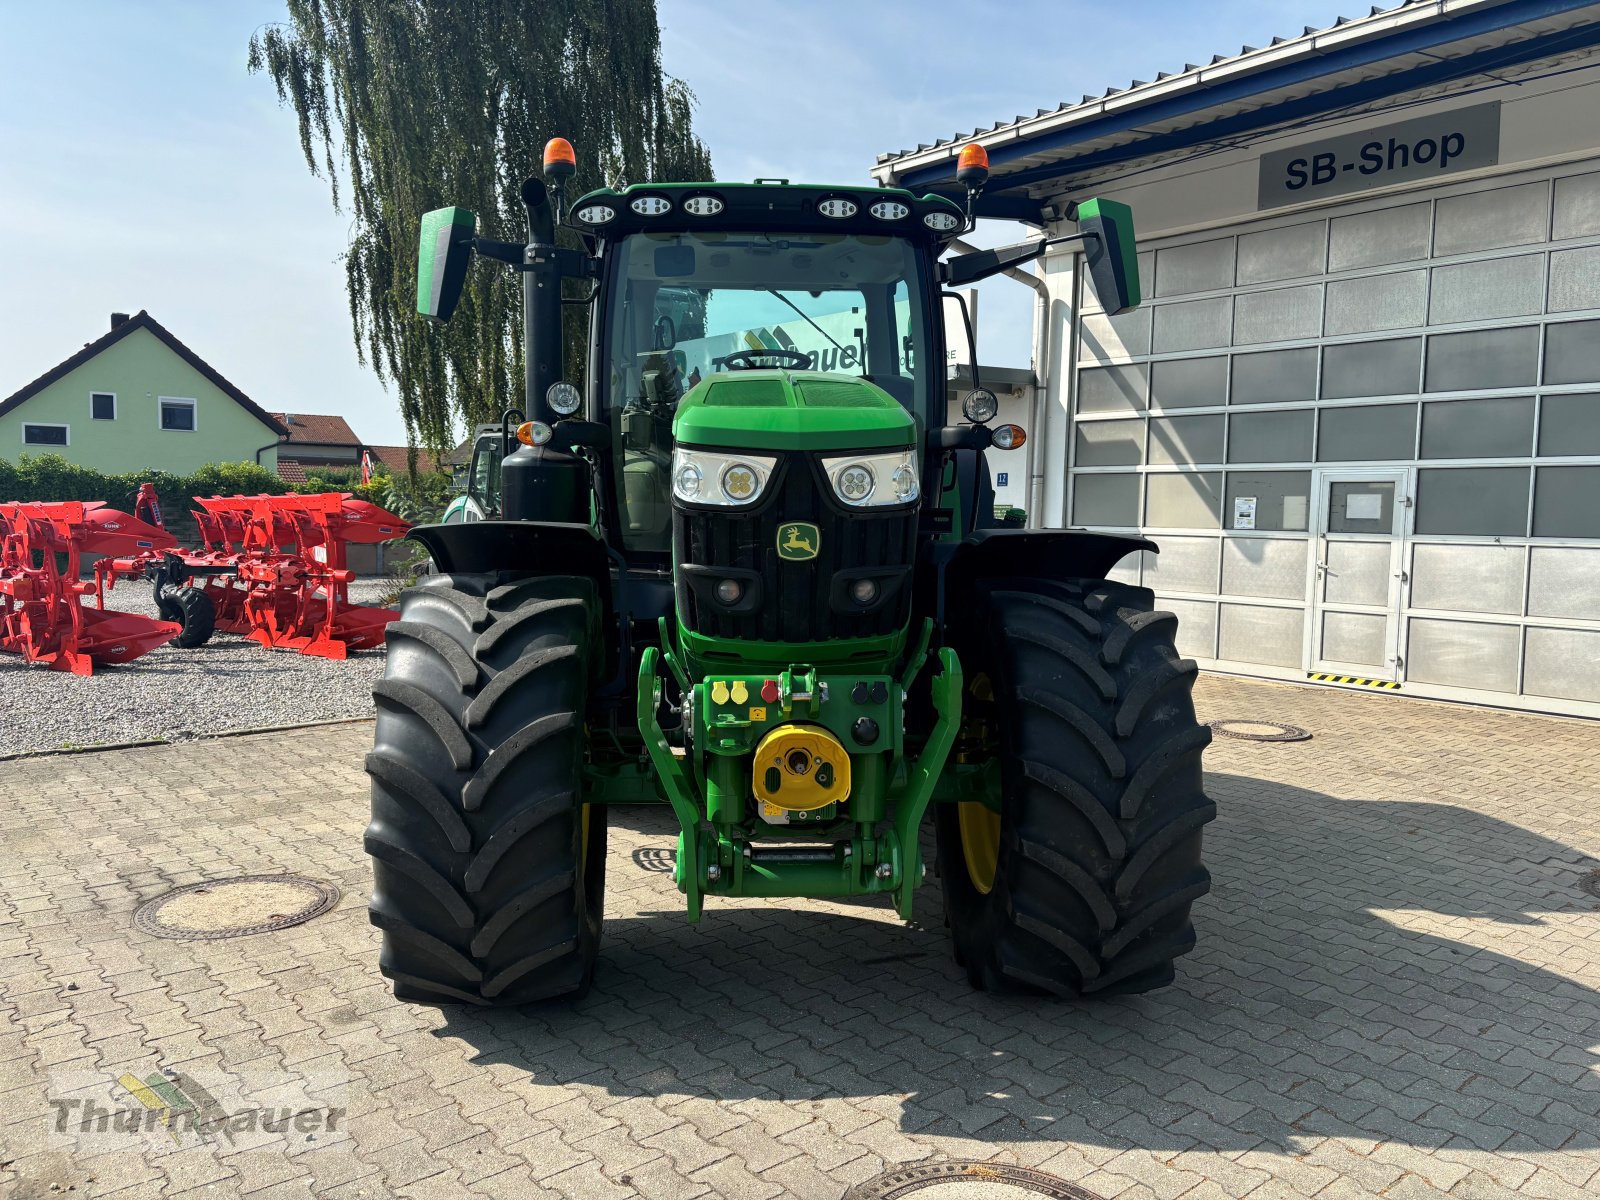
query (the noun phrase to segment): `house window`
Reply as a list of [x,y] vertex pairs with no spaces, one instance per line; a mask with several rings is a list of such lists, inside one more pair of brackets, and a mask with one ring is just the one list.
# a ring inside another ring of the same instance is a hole
[[176,431],[194,431],[196,427],[196,400],[162,397],[159,402],[160,410],[160,426],[163,430]]
[[69,426],[65,424],[48,424],[26,423],[23,426],[23,441],[25,445],[54,446],[64,447],[69,445]]
[[95,392],[91,394],[91,418],[100,421],[111,421],[116,419],[116,394]]

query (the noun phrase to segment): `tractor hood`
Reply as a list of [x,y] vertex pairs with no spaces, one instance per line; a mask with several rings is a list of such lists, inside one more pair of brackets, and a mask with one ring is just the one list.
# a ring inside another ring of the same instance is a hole
[[785,450],[815,450],[892,448],[916,444],[917,425],[908,410],[881,388],[860,377],[834,373],[775,370],[741,370],[711,375],[693,388],[680,402],[674,423],[674,440],[692,446]]

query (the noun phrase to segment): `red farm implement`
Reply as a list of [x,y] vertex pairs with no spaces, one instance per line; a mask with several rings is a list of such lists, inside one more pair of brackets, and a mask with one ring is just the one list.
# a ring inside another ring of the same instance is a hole
[[[65,502],[0,503],[0,650],[20,654],[29,662],[88,676],[96,665],[129,662],[175,638],[183,625],[105,609],[97,584],[80,581],[82,554],[121,555],[158,554],[174,543],[167,531],[99,503]],[[99,595],[99,607],[86,607],[84,597]]]
[[[193,617],[198,645],[213,628],[242,635],[267,646],[335,659],[383,644],[387,625],[397,617],[395,611],[351,604],[347,587],[356,575],[347,566],[346,547],[352,543],[374,544],[404,536],[410,525],[375,505],[342,492],[314,495],[195,497],[200,507],[194,514],[205,546],[199,550],[172,550],[98,565],[107,582],[118,577],[145,577],[155,582],[159,603],[171,606],[188,630]],[[153,489],[146,485],[141,490],[137,510],[161,521]]]
[[236,557],[237,573],[210,577],[203,588],[215,607],[218,628],[241,633],[267,647],[294,649],[306,654],[342,660],[349,650],[369,649],[383,644],[387,625],[397,617],[396,611],[351,604],[347,587],[356,575],[347,567],[346,548],[349,543],[379,543],[403,536],[410,525],[377,506],[341,492],[314,495],[195,498],[202,511],[196,513],[209,554]]

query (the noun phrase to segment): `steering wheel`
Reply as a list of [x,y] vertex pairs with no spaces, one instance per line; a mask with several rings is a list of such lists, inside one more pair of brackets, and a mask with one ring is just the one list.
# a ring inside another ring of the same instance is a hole
[[716,360],[730,367],[737,365],[742,369],[757,369],[751,360],[758,359],[774,359],[787,360],[790,364],[800,368],[809,368],[811,364],[811,356],[807,353],[789,349],[771,349],[764,348],[734,351]]

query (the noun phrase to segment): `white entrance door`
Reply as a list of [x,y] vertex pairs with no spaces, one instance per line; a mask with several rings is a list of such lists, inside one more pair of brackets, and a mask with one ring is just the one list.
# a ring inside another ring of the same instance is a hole
[[1314,473],[1318,507],[1308,650],[1309,671],[1389,681],[1400,680],[1400,622],[1405,538],[1410,514],[1409,470],[1324,470]]

